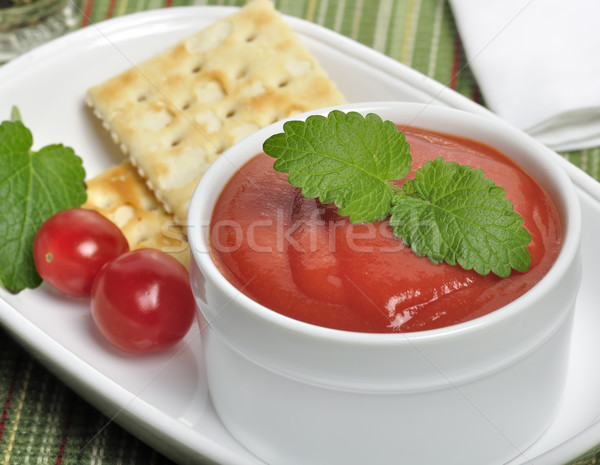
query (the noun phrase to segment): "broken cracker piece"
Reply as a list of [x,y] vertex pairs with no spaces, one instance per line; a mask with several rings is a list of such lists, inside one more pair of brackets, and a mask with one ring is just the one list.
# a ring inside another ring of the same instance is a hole
[[125,236],[132,250],[146,247],[160,250],[171,255],[187,268],[189,264],[189,246],[187,242],[183,226],[177,224],[172,216],[168,214],[157,200],[131,163],[127,161],[111,168],[86,182],[88,199],[82,207],[97,211],[117,225]]
[[87,91],[87,102],[149,184],[157,197],[178,221],[185,221],[189,204],[194,188],[210,164],[225,150],[249,134],[275,121],[309,110],[345,103],[344,98],[320,66],[268,0],[253,0],[235,13],[222,19],[144,62]]

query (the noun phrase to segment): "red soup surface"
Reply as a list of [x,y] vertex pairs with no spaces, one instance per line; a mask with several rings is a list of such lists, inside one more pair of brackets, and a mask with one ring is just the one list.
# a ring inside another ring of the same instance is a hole
[[264,154],[255,156],[232,178],[218,199],[211,223],[211,252],[214,261],[225,277],[239,290],[262,305],[289,317],[320,326],[358,332],[410,332],[444,327],[480,317],[509,303],[534,286],[550,268],[559,253],[562,235],[558,214],[549,197],[535,181],[505,156],[492,148],[473,141],[418,129],[403,127],[413,158],[413,169],[438,156],[484,170],[485,175],[503,188],[533,238],[530,244],[531,266],[527,273],[512,272],[509,278],[500,278],[492,274],[486,276],[445,264],[433,264],[426,258],[417,256],[393,235],[387,221],[368,224],[353,224],[338,214],[334,206],[321,204],[318,200],[304,198],[299,189],[287,184],[287,175],[272,170],[274,159]]

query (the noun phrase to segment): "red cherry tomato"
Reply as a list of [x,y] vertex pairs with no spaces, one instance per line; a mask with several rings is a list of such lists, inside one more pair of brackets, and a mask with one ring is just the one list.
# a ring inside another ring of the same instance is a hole
[[183,338],[191,326],[195,315],[195,301],[190,287],[188,271],[173,257],[154,249],[137,249],[121,256],[106,265],[97,276],[92,289],[91,304],[92,316],[100,331],[112,344],[124,351],[136,353],[148,353],[164,349],[174,344]]
[[50,217],[39,229],[33,242],[33,254],[35,266],[42,279],[67,295],[81,297],[90,295],[92,284],[98,272],[106,263],[129,250],[127,239],[116,225],[96,211],[86,209],[76,208],[61,211]]

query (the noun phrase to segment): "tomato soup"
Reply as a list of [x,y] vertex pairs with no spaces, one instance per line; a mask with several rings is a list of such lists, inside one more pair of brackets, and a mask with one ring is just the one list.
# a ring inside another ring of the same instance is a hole
[[524,225],[533,238],[528,247],[531,257],[530,271],[523,273],[513,271],[509,278],[500,278],[492,274],[484,276],[457,266],[431,263],[427,258],[417,256],[394,235],[387,221],[354,225],[338,214],[335,206],[322,204],[316,199],[304,198],[299,189],[288,184],[287,175],[273,170],[274,159],[264,154],[257,155],[239,170],[222,192],[216,204],[210,226],[211,254],[220,271],[236,288],[257,302],[288,317],[324,327],[361,332],[409,332],[433,329],[468,321],[500,308],[523,294],[537,283],[554,263],[560,249],[562,236],[559,216],[550,198],[532,178],[504,155],[485,145],[469,140],[414,128],[402,127],[411,148],[413,170],[406,178],[414,178],[414,171],[427,161],[438,157],[483,169],[486,176],[505,189],[507,197],[524,220]]

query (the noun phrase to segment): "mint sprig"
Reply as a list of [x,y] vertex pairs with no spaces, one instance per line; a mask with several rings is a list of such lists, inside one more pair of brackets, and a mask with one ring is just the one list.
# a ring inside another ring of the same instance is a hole
[[0,282],[9,292],[17,293],[26,288],[36,288],[41,282],[33,261],[32,244],[38,229],[48,217],[61,210],[80,206],[87,199],[84,181],[85,173],[81,159],[74,153],[73,149],[60,144],[49,145],[37,151],[32,151],[33,137],[29,129],[21,122],[18,110],[14,108],[12,114],[13,121],[5,121],[0,124],[0,195],[2,199],[0,203]]
[[276,134],[264,141],[263,150],[268,155],[277,159],[273,167],[278,171],[287,173],[290,184],[301,188],[304,197],[319,198],[322,203],[334,202],[342,216],[348,216],[353,223],[376,221],[388,217],[394,233],[419,256],[426,256],[434,263],[444,262],[486,275],[491,272],[501,277],[508,277],[512,269],[522,272],[529,270],[531,258],[527,247],[531,240],[530,234],[523,226],[523,220],[506,197],[504,189],[498,186],[480,170],[453,162],[446,163],[441,157],[427,163],[416,171],[415,178],[407,180],[400,189],[389,182],[402,179],[409,173],[412,161],[409,144],[393,122],[381,120],[376,114],[361,115],[355,112],[345,113],[335,109],[327,117],[317,115],[308,117],[305,121],[291,121],[284,124],[283,133]]

